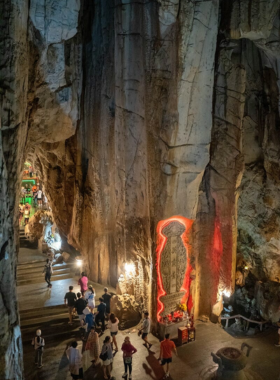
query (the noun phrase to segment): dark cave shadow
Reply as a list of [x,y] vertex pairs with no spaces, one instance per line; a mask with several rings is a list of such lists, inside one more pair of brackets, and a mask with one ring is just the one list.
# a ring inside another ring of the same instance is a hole
[[142,364],[143,368],[144,369],[146,374],[153,380],[158,380],[162,379],[164,375],[164,371],[158,359],[154,356],[155,352],[149,351],[149,353],[147,357],[146,358],[148,365],[145,363]]

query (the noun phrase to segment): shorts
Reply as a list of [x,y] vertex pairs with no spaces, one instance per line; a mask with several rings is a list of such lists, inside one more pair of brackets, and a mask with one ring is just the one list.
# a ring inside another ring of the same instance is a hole
[[172,361],[172,357],[168,358],[163,358],[161,362],[161,365],[165,365],[165,364],[173,362]]
[[79,315],[78,315],[80,322],[83,321],[84,321],[85,317],[85,315],[83,314]]
[[83,379],[83,368],[80,368],[79,371],[79,375],[75,375],[71,373],[71,377],[75,380]]
[[148,333],[142,333],[142,339],[145,339],[148,335]]
[[118,334],[118,330],[117,332],[111,332],[111,336],[116,336]]
[[107,360],[103,361],[103,365],[106,366],[110,365],[113,361],[113,359],[105,359]]
[[74,306],[68,306],[69,315],[70,314],[72,314]]

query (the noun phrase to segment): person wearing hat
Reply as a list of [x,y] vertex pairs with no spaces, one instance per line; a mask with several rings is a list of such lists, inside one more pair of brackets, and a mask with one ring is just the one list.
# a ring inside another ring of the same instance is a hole
[[95,289],[91,286],[93,285],[89,285],[88,288],[88,289],[85,293],[85,300],[87,301],[88,305],[92,312],[95,307]]
[[38,329],[36,332],[36,337],[32,339],[32,345],[34,346],[35,352],[35,364],[38,365],[38,368],[42,368],[43,365],[42,362],[43,349],[45,345],[45,341],[44,340],[41,336],[41,330]]

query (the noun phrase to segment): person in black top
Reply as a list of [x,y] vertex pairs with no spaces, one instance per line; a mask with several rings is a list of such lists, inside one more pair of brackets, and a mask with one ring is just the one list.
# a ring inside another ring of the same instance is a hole
[[69,292],[66,293],[64,299],[64,303],[67,307],[68,305],[69,317],[69,324],[72,324],[72,315],[76,299],[76,295],[73,291],[73,286],[69,286]]
[[51,276],[53,272],[52,266],[52,262],[48,259],[47,258],[46,263],[44,267],[43,273],[45,273],[45,281],[46,281],[48,285],[47,285],[50,289],[52,286],[52,285],[50,281],[51,280]]
[[77,294],[78,300],[76,300],[74,307],[76,309],[80,322],[81,326],[85,325],[84,324],[84,322],[85,314],[84,316],[83,311],[87,305],[87,303],[84,298],[81,297],[81,293],[79,291]]
[[105,329],[105,318],[106,306],[104,302],[103,298],[99,298],[99,301],[100,303],[97,308],[97,313],[95,315],[95,322],[97,327],[99,323],[99,321],[101,321],[102,325],[102,330],[104,333]]
[[106,287],[105,286],[104,291],[105,292],[102,296],[103,299],[105,304],[106,304],[106,314],[110,314],[110,300],[112,296],[109,292],[108,294],[108,288]]

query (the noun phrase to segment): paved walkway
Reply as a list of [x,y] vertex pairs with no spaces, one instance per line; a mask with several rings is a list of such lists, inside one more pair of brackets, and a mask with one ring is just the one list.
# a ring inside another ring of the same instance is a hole
[[[179,347],[178,348],[178,357],[174,357],[171,369],[171,379],[176,380],[205,380],[214,371],[217,366],[213,363],[211,356],[211,352],[215,352],[222,347],[229,346],[240,348],[242,342],[246,342],[253,347],[247,368],[253,370],[262,376],[263,380],[277,380],[280,372],[280,348],[276,348],[274,344],[277,339],[277,329],[272,329],[261,334],[253,338],[239,339],[233,338],[219,326],[209,323],[198,322],[196,325],[197,329],[197,338],[195,342]],[[70,380],[71,377],[68,371],[68,363],[65,353],[66,344],[72,341],[68,339],[60,342],[46,341],[46,348],[44,354],[44,367],[39,370],[33,365],[34,350],[31,346],[26,344],[24,347],[24,353],[25,375],[27,380]],[[133,361],[133,379],[144,380],[158,380],[162,379],[163,373],[162,369],[158,362],[159,350],[159,343],[157,339],[151,335],[149,337],[153,345],[149,352],[143,345],[141,340],[135,332],[130,334],[132,344],[136,347],[138,351],[135,355]],[[122,355],[120,351],[115,355],[112,374],[116,379],[121,380],[123,371]],[[84,380],[99,380],[103,379],[102,371],[100,367],[96,368],[92,366],[85,370]],[[127,333],[123,332],[119,332],[117,338],[119,349]],[[110,332],[107,329],[105,333],[100,339],[101,343],[104,338]],[[79,347],[82,348],[82,342],[79,340]]]

